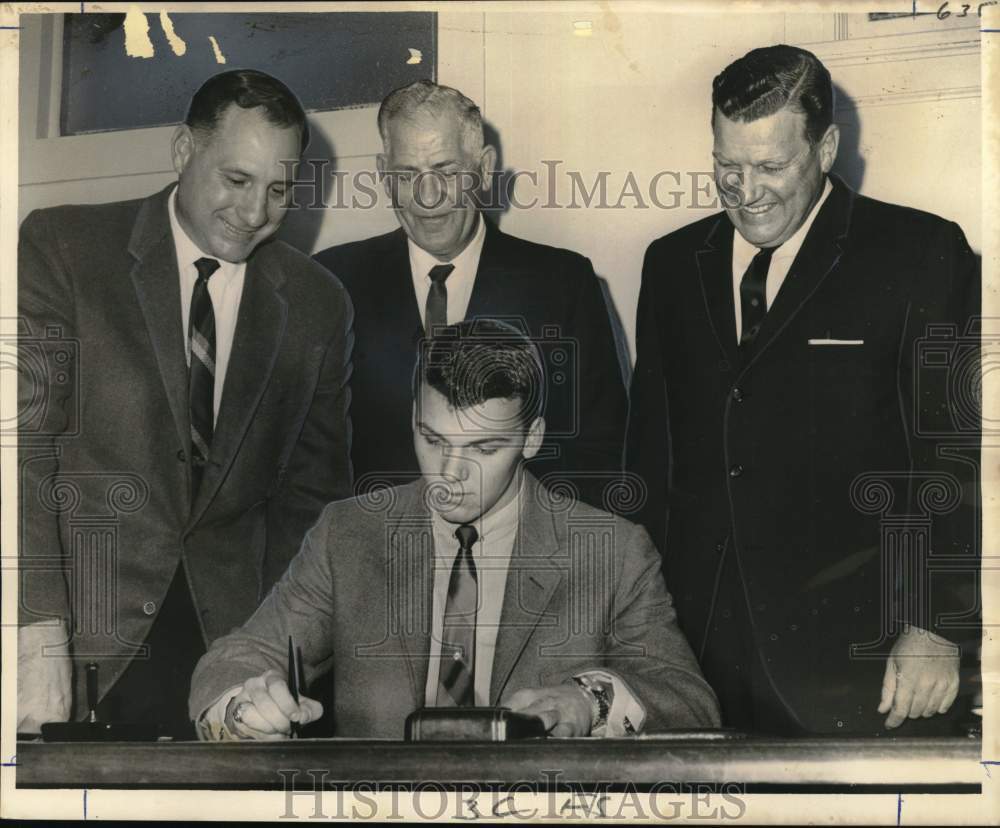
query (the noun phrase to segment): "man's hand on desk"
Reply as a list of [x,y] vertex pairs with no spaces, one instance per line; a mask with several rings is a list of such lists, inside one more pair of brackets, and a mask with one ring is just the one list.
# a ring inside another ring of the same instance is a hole
[[42,724],[49,722],[66,722],[70,717],[72,698],[72,667],[68,649],[68,638],[65,623],[58,624],[38,623],[20,627],[18,631],[18,654],[17,733],[38,733]]
[[226,729],[237,736],[259,740],[279,740],[290,736],[293,721],[303,725],[316,720],[322,716],[323,708],[321,703],[301,695],[297,704],[292,696],[285,679],[276,671],[270,670],[262,675],[248,680],[240,691],[227,703],[224,723]]
[[543,721],[546,731],[555,736],[587,736],[591,733],[592,707],[588,699],[587,692],[572,684],[565,683],[554,686],[521,689],[512,694],[503,704],[515,712],[538,716]]
[[959,661],[958,646],[921,628],[911,626],[906,629],[896,641],[888,658],[883,683],[879,713],[890,713],[884,722],[887,729],[898,727],[908,718],[929,717],[947,712],[957,696],[959,681]]

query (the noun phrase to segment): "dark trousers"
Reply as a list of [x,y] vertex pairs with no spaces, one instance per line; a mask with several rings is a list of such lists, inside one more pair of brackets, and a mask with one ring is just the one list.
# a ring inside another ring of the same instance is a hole
[[804,735],[804,729],[773,687],[754,639],[752,623],[731,541],[723,561],[713,613],[710,618],[706,646],[700,658],[705,676],[719,698],[723,725],[740,731],[780,736]]
[[198,660],[207,651],[182,563],[178,567],[145,642],[149,650],[147,658],[135,658],[97,706],[97,715],[103,721],[158,723],[162,735],[182,739],[195,739],[195,731],[189,719],[187,706],[191,677]]

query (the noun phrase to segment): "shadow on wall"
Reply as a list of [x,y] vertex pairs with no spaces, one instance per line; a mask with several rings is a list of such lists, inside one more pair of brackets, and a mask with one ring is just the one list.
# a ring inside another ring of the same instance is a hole
[[[501,226],[502,218],[511,208],[513,189],[516,185],[515,170],[504,167],[502,142],[498,131],[492,124],[484,120],[484,135],[485,143],[494,147],[497,153],[496,170],[492,183],[491,191],[487,199],[484,214],[498,226]],[[607,308],[620,368],[626,388],[628,388],[631,375],[631,365],[627,337],[618,311],[614,304],[607,280],[598,274],[598,280]],[[541,243],[551,243],[545,239],[531,239]]]
[[[289,209],[277,237],[307,254],[313,250],[320,233],[327,207],[320,202],[325,193],[326,200],[333,198],[330,189],[333,174],[337,169],[337,157],[334,146],[326,135],[311,124],[310,142],[304,154],[303,161],[298,167],[297,180],[310,181],[314,175],[318,178],[315,186],[300,186],[295,189],[294,197],[298,206]],[[317,164],[310,164],[308,160],[314,160]],[[313,203],[314,194],[317,203]]]
[[866,162],[860,150],[861,134],[860,112],[854,100],[839,86],[834,83],[835,99],[834,121],[840,128],[840,142],[838,156],[832,171],[841,177],[849,187],[856,191],[861,191],[863,183]]

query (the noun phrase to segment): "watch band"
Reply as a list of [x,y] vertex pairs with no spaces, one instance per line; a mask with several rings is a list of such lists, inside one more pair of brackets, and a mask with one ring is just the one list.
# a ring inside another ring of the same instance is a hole
[[592,709],[591,732],[607,724],[612,701],[611,694],[603,682],[591,678],[585,675],[573,676],[572,680],[582,689],[587,692],[592,700]]

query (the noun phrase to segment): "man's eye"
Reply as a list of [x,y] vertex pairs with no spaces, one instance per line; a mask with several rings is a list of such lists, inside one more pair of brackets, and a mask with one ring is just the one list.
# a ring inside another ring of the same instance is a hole
[[228,181],[232,186],[237,186],[237,187],[245,185],[247,183],[247,179],[230,176],[226,176]]
[[497,452],[497,448],[491,447],[478,446],[478,453],[485,455],[492,455]]
[[280,199],[284,199],[287,193],[287,188],[282,186],[280,187],[271,187],[271,193],[273,197]]
[[780,172],[785,169],[784,165],[780,166],[772,165],[763,165],[762,170],[767,173],[776,173]]
[[433,446],[440,445],[440,441],[435,438],[428,435],[424,435],[424,439],[427,444]]

